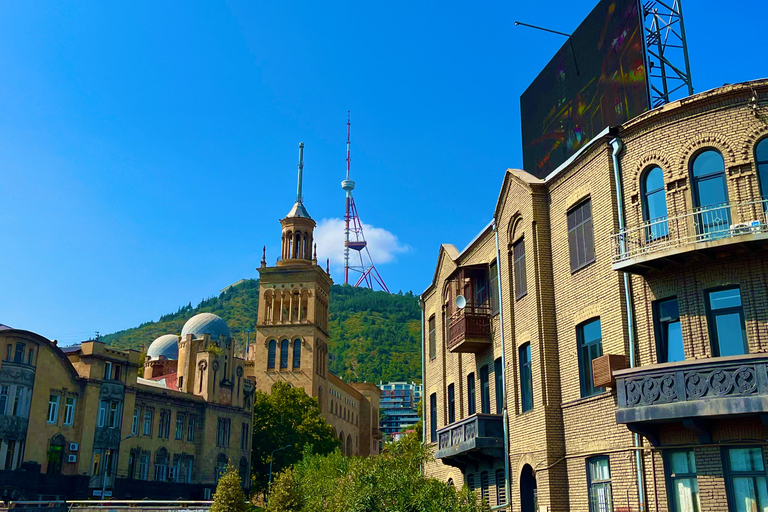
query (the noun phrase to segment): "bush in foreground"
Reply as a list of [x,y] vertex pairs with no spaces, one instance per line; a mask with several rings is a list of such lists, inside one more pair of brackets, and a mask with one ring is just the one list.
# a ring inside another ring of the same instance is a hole
[[239,472],[233,466],[228,465],[225,475],[221,477],[217,485],[213,503],[210,512],[247,512],[250,508],[246,501],[244,493],[241,486]]

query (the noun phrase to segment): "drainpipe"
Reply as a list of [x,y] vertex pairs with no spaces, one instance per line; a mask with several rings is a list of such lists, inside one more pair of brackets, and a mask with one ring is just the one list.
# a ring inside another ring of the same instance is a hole
[[[625,218],[619,155],[624,147],[620,138],[616,137],[609,142],[612,149],[612,156],[618,215],[619,233],[623,232],[625,228]],[[634,332],[635,328],[633,304],[630,286],[630,278],[628,272],[622,272],[623,278],[626,311],[628,330],[629,358],[629,364],[632,369],[637,366],[635,355],[635,339]],[[635,450],[639,507],[641,512],[645,512],[645,490],[642,453],[640,449]],[[634,443],[635,449],[641,447],[639,434],[634,433]],[[626,239],[622,237],[620,241],[622,251],[626,251]]]
[[496,268],[497,270],[497,280],[499,303],[499,314],[501,353],[502,372],[504,376],[503,381],[503,388],[504,398],[502,414],[504,445],[505,496],[506,503],[491,508],[491,510],[498,510],[510,507],[510,479],[509,456],[508,423],[508,416],[507,405],[508,401],[506,371],[505,356],[504,329],[504,320],[502,302],[502,290],[501,263],[499,243],[499,239],[496,222],[494,218],[493,227],[495,237],[497,260]]
[[[426,445],[427,441],[426,430],[426,426],[424,405],[424,401],[426,397],[426,381],[425,377],[426,373],[425,364],[425,353],[424,344],[425,340],[424,331],[424,302],[420,295],[419,298],[419,304],[421,312],[421,355],[422,377],[422,395],[420,400],[420,404],[422,408],[422,445]],[[423,476],[424,471],[423,464],[421,466],[421,472]]]

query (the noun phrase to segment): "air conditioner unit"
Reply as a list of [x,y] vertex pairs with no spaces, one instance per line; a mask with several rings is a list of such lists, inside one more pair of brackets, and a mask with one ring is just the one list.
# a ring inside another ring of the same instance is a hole
[[73,452],[77,452],[79,449],[79,444],[74,442],[70,442],[69,445],[69,451]]
[[77,455],[75,454],[69,454],[67,457],[67,462],[69,463],[73,463],[77,462]]

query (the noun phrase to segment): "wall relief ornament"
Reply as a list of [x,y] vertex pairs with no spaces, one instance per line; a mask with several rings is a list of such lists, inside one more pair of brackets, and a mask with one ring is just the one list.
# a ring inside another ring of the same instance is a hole
[[31,387],[34,383],[35,379],[35,369],[31,367],[16,365],[12,363],[4,362],[0,371],[0,383],[11,384],[25,384]]
[[114,383],[103,383],[100,387],[100,400],[118,400],[122,401],[124,394],[124,387],[122,384]]
[[25,438],[28,424],[28,420],[22,417],[6,415],[0,415],[0,439],[8,441],[16,441]]

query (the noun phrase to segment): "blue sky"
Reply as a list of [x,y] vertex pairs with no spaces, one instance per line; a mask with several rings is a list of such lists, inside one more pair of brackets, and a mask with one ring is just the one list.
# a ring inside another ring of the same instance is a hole
[[[596,3],[553,0],[549,2],[192,2],[2,1],[0,21],[0,232],[3,242],[0,252],[0,323],[35,331],[66,344],[152,320],[190,301],[194,304],[240,278],[256,277],[263,244],[271,265],[279,251],[280,219],[294,201],[298,142],[305,142],[305,205],[322,227],[320,258],[340,258],[338,219],[343,217],[346,113],[352,111],[352,175],[360,217],[369,226],[377,267],[391,289],[422,291],[431,281],[440,242],[461,248],[490,220],[505,168],[521,166],[519,96],[561,45],[561,37],[514,26],[514,19],[571,32]],[[766,76],[766,38],[755,21],[768,18],[767,2],[689,0],[684,3],[694,85],[697,91]],[[333,274],[337,283],[343,278],[336,264]]]

